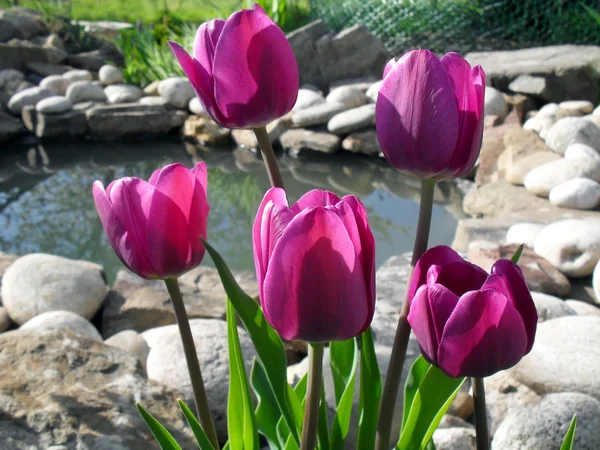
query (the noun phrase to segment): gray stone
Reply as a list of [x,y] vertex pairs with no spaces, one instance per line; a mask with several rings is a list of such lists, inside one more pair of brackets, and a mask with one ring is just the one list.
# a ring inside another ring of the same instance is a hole
[[229,144],[232,130],[222,127],[207,115],[203,115],[199,116],[191,115],[185,121],[183,129],[183,135],[203,145],[222,145]]
[[594,106],[592,102],[585,100],[572,100],[568,101],[563,101],[558,105],[560,109],[564,111],[568,111],[573,113],[573,115],[583,115],[592,113],[594,109]]
[[533,249],[535,238],[545,226],[544,224],[532,223],[519,223],[511,226],[508,230],[506,236],[506,242],[510,244],[523,244]]
[[61,75],[73,69],[72,67],[67,65],[61,64],[55,64],[44,62],[27,62],[26,65],[27,71],[31,72],[40,76],[45,77],[53,75]]
[[298,96],[295,104],[293,108],[294,112],[313,106],[325,103],[325,99],[321,93],[309,89],[305,89],[301,88],[298,92]]
[[[247,148],[258,148],[258,143],[254,131],[245,129],[235,129],[230,131],[233,139],[239,146]],[[284,118],[280,118],[269,123],[266,127],[267,134],[270,142],[272,145],[281,135],[284,132],[290,127],[290,121]]]
[[44,99],[37,103],[35,107],[37,112],[44,114],[58,114],[66,112],[72,110],[72,104],[69,99],[63,96],[53,96]]
[[573,415],[578,414],[578,423],[572,448],[584,450],[595,450],[600,440],[600,427],[598,427],[598,417],[600,413],[600,401],[589,396],[577,393],[567,392],[563,393],[548,395],[538,405],[531,408],[515,411],[506,418],[495,433],[492,443],[492,450],[526,450],[541,449],[556,450],[560,449]]
[[[225,440],[227,435],[226,423],[229,376],[229,366],[227,328],[227,323],[221,320],[201,319],[191,319],[190,324],[200,365],[202,369],[204,382],[217,433],[221,440]],[[182,392],[187,403],[192,405],[193,397],[191,385],[179,332],[177,325],[172,325],[161,328],[161,336],[151,348],[147,360],[148,379],[172,386]],[[255,352],[252,342],[245,330],[238,329],[240,344],[248,374]]]
[[0,19],[8,22],[14,26],[19,31],[21,39],[30,39],[40,34],[43,30],[41,22],[29,15],[25,14],[13,13],[6,11],[0,11]]
[[325,132],[315,131],[303,129],[291,129],[284,132],[280,137],[280,141],[283,148],[288,150],[292,156],[299,156],[306,151],[313,151],[325,153],[333,153],[339,150],[340,144],[340,138],[336,135]]
[[32,106],[28,106],[23,109],[22,115],[22,119],[27,129],[40,138],[48,138],[62,136],[69,136],[73,137],[86,135],[88,131],[88,127],[85,113],[77,108],[75,104],[73,110],[58,114],[48,114],[39,112]]
[[1,286],[3,303],[12,320],[18,324],[22,324],[34,317],[44,312],[61,310],[74,312],[87,319],[91,319],[100,307],[108,291],[104,278],[102,266],[85,261],[74,260],[52,255],[37,253],[22,256],[9,266],[3,277]]
[[511,82],[508,87],[510,91],[517,93],[538,97],[547,99],[549,92],[548,80],[544,77],[528,75],[520,75]]
[[432,437],[436,450],[476,450],[476,434],[474,429],[468,428],[444,428],[442,429],[438,429],[434,432]]
[[308,24],[293,31],[287,35],[288,40],[290,43],[299,67],[299,77],[300,85],[310,84],[322,87],[326,85],[326,80],[322,77],[316,45],[316,42],[329,31],[325,23],[319,19]]
[[[124,330],[132,330],[140,332],[163,325],[170,325],[176,323],[175,317],[168,292],[163,281],[159,280],[145,280],[123,268],[118,273],[111,292],[105,303],[102,313],[102,334],[106,337]],[[208,318],[225,319],[226,295],[216,269],[200,266],[179,277],[180,288],[189,318]],[[235,271],[234,276],[244,291],[253,296],[259,295],[254,273],[243,271]]]
[[511,165],[506,172],[506,180],[510,183],[516,185],[523,185],[527,174],[534,169],[547,163],[561,159],[560,155],[553,152],[539,152],[528,155]]
[[342,148],[353,153],[359,153],[371,156],[379,155],[381,150],[375,130],[365,130],[367,131],[353,132],[342,141]]
[[109,85],[123,83],[123,76],[120,70],[116,67],[112,65],[105,65],[100,68],[98,73],[98,77],[100,82],[105,85]]
[[552,189],[549,194],[549,202],[560,207],[576,209],[595,209],[600,203],[600,183],[586,178],[576,178],[560,184]]
[[52,92],[55,95],[59,95],[64,96],[71,82],[67,79],[60,75],[49,75],[43,79],[40,83],[40,87],[45,88]]
[[327,95],[326,100],[329,103],[340,103],[344,105],[348,108],[355,108],[367,103],[367,98],[364,90],[351,86],[341,86],[330,90],[329,94]]
[[167,107],[168,106],[168,102],[166,100],[159,96],[146,96],[139,99],[138,103],[142,105],[150,105]]
[[565,158],[546,163],[531,170],[526,176],[524,182],[525,188],[529,191],[541,197],[547,197],[552,189],[565,182],[577,178],[585,178],[596,181],[600,181],[600,162],[592,159],[563,159]]
[[546,78],[547,86],[543,99],[547,101],[554,102],[576,99],[596,101],[600,93],[599,83],[600,73],[600,47],[596,46],[564,45],[517,50],[480,52],[474,52],[466,55],[466,59],[473,65],[481,64],[485,71],[490,83],[501,91],[506,91],[511,81],[523,74]]
[[104,55],[100,51],[96,50],[95,51],[85,52],[67,56],[67,60],[69,64],[75,67],[91,71],[99,71],[102,67],[106,65],[107,61]]
[[16,27],[9,21],[3,18],[0,18],[0,43],[4,43],[13,39],[18,39],[23,37],[23,36],[17,27]]
[[63,52],[53,47],[44,47],[25,40],[20,40],[14,39],[6,43],[0,43],[0,69],[6,69],[10,68],[22,71],[27,70],[27,64],[33,62],[41,62],[55,64],[59,64],[63,62],[67,55]]
[[52,96],[54,94],[47,89],[40,87],[32,87],[16,93],[11,98],[8,104],[8,107],[11,113],[15,115],[19,115],[25,106],[36,105],[39,101]]
[[466,213],[474,217],[485,216],[498,216],[508,213],[518,211],[530,211],[537,208],[547,207],[548,202],[527,191],[521,187],[514,186],[504,181],[499,181],[481,186],[477,189],[470,191],[465,197],[463,201],[463,208]]
[[340,135],[347,134],[351,132],[374,126],[375,124],[375,104],[368,104],[339,113],[329,120],[327,127],[330,132]]
[[571,159],[590,158],[595,160],[600,161],[600,153],[593,148],[589,146],[584,144],[577,143],[569,146],[565,151],[564,158],[567,159]]
[[161,81],[158,86],[158,94],[162,97],[172,106],[179,109],[187,109],[190,101],[196,95],[188,79],[179,77],[173,77]]
[[20,86],[24,81],[24,74],[18,70],[12,69],[7,69],[3,70],[0,70],[0,102],[2,106],[6,106],[11,97],[18,91]]
[[62,74],[63,78],[67,79],[71,83],[78,81],[92,81],[93,77],[90,71],[81,69],[74,69]]
[[55,446],[62,449],[101,450],[133,450],[159,448],[136,408],[135,403],[139,402],[169,429],[182,448],[193,448],[195,441],[175,401],[181,394],[173,388],[149,381],[145,377],[139,361],[121,350],[81,336],[68,329],[49,330],[34,330],[6,333],[0,336],[2,377],[0,377],[0,388],[3,400],[0,405],[2,446],[15,450],[49,449]]
[[578,315],[573,309],[572,309],[560,298],[540,292],[536,292],[532,291],[531,294],[535,304],[538,315],[538,322],[543,322],[561,317]]
[[580,316],[600,316],[600,308],[584,301],[569,299],[564,302]]
[[6,142],[20,135],[25,132],[25,128],[20,120],[9,114],[0,111],[0,142]]
[[496,89],[492,87],[488,86],[485,90],[485,108],[484,106],[485,115],[494,115],[503,118],[508,114],[509,110],[509,106],[504,96],[501,92]]
[[[196,96],[189,101],[188,108],[191,113],[197,115],[205,115],[207,114],[198,97]],[[163,97],[158,97],[161,98]]]
[[102,102],[106,101],[106,96],[101,86],[93,84],[92,82],[86,81],[75,81],[70,84],[65,95],[73,104],[90,101],[97,102]]
[[455,428],[467,428],[474,429],[474,425],[470,423],[459,417],[453,416],[449,414],[445,414],[439,424],[438,429]]
[[374,103],[378,102],[377,101],[379,91],[383,83],[383,79],[374,83],[367,89],[366,94],[367,98],[371,100]]
[[111,84],[104,89],[104,92],[107,98],[109,104],[130,103],[138,101],[143,96],[143,92],[137,87],[132,85],[124,84]]
[[13,323],[4,307],[0,306],[0,333],[1,333],[7,330],[11,327]]
[[349,78],[354,78],[372,75],[379,78],[385,65],[389,59],[389,55],[382,41],[371,33],[364,25],[355,25],[341,31],[335,35],[331,33],[324,35],[316,42],[316,46],[321,74],[326,82],[330,83],[337,80]]
[[538,114],[539,115],[552,116],[556,116],[558,112],[560,109],[559,105],[556,103],[547,103],[539,109]]
[[113,139],[129,135],[148,134],[164,134],[175,128],[181,127],[185,121],[186,115],[178,111],[170,111],[161,106],[157,105],[123,104],[119,105],[105,105],[97,106],[85,112],[90,130],[96,136],[107,139]]
[[546,259],[567,276],[574,277],[582,277],[591,275],[597,262],[600,258],[600,222],[596,220],[571,219],[553,223],[542,229],[535,239],[534,248],[535,252]]
[[148,96],[159,96],[158,87],[160,83],[160,81],[154,81],[147,85],[143,90],[144,94]]
[[150,349],[146,341],[140,334],[133,330],[124,330],[113,335],[104,342],[108,345],[119,348],[138,358],[142,363],[145,368],[146,362]]
[[545,139],[548,146],[554,151],[560,154],[564,154],[566,149],[572,144],[579,143],[587,145],[595,149],[600,149],[600,128],[590,121],[577,117],[566,117],[559,120],[549,129]]
[[90,322],[74,312],[57,310],[42,313],[37,315],[21,325],[18,331],[42,329],[68,328],[79,334],[95,341],[102,342],[102,338],[99,332]]
[[557,120],[554,116],[539,114],[535,116],[530,118],[524,123],[523,127],[524,129],[536,131],[542,139],[546,138],[548,130],[552,127]]
[[596,265],[594,269],[592,274],[593,276],[592,280],[592,284],[596,302],[598,304],[600,304],[600,260]]
[[346,106],[342,104],[332,103],[320,103],[293,113],[292,122],[295,127],[306,127],[325,124],[336,115],[346,110]]

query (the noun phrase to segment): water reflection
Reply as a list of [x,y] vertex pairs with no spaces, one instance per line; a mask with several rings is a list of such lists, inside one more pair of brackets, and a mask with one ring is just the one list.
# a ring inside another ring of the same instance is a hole
[[[114,179],[125,176],[148,178],[155,169],[171,162],[181,162],[189,166],[199,160],[205,160],[209,168],[209,201],[212,207],[209,222],[209,238],[233,269],[253,269],[250,232],[256,210],[269,183],[263,164],[248,150],[222,151],[203,151],[172,140],[150,143],[85,143],[36,145],[29,148],[5,149],[4,156],[0,156],[0,251],[20,254],[39,251],[95,261],[103,265],[111,281],[121,266],[105,237],[94,207],[91,191],[92,182],[98,179],[107,184]],[[418,210],[419,183],[392,170],[383,161],[351,155],[322,156],[300,160],[282,156],[280,162],[290,201],[294,201],[311,188],[329,189],[340,195],[351,194],[359,196],[365,204],[377,243],[377,261],[379,265],[392,255],[411,249]],[[458,211],[457,194],[451,185],[441,185],[436,191],[431,242],[435,244],[450,244],[457,224],[452,211]]]

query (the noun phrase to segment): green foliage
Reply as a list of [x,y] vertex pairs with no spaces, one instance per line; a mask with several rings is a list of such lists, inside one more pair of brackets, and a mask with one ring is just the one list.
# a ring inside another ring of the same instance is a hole
[[331,367],[334,384],[334,390],[336,401],[336,411],[332,427],[329,446],[331,450],[343,450],[349,430],[356,373],[356,369],[358,364],[358,345],[356,339],[350,339],[352,340],[332,342],[330,345],[330,351]]
[[581,5],[587,12],[590,16],[592,18],[600,25],[600,12],[588,6],[583,3],[581,3]]
[[561,446],[560,450],[572,450],[574,442],[574,438],[576,430],[577,424],[577,416],[576,413],[573,417],[568,430],[566,434],[563,442]]
[[141,415],[154,436],[161,449],[162,450],[181,450],[181,448],[170,433],[149,413],[137,402],[136,406]]
[[357,448],[374,448],[382,386],[382,382],[375,351],[372,331],[369,327],[361,336],[360,383],[359,412],[359,421],[357,435]]
[[193,433],[198,444],[200,450],[215,450],[208,437],[202,428],[200,424],[195,416],[189,408],[182,400],[178,400],[178,403]]
[[249,8],[255,3],[259,4],[272,19],[276,23],[285,31],[291,31],[307,23],[309,15],[309,0],[247,0],[245,7]]

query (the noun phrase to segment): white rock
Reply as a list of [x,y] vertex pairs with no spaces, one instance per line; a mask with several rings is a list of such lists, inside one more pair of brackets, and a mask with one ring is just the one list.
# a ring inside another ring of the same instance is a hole
[[526,121],[523,125],[524,129],[536,131],[543,139],[542,134],[546,134],[549,129],[553,126],[556,121],[555,116],[545,115],[541,115],[539,114],[533,117],[532,117]]
[[368,101],[364,91],[358,88],[351,86],[340,86],[332,89],[326,98],[326,103],[340,103],[344,105],[348,108],[354,108],[363,105]]
[[165,99],[168,104],[180,109],[187,109],[191,99],[196,95],[188,79],[179,77],[173,77],[161,81],[158,86],[159,95]]
[[560,109],[581,115],[592,113],[594,108],[593,104],[589,101],[579,100],[575,100],[571,101],[563,101],[558,105]]
[[600,153],[596,150],[588,145],[583,144],[579,143],[575,143],[567,147],[564,154],[565,159],[571,159],[590,158],[596,160],[600,160]]
[[102,338],[99,332],[90,322],[79,315],[71,311],[55,310],[57,311],[48,311],[34,317],[23,324],[18,330],[44,329],[69,328],[80,334],[96,341],[102,342]]
[[594,110],[592,114],[598,116],[600,116],[600,105],[598,106],[594,109]]
[[150,349],[144,338],[137,332],[133,330],[124,330],[117,333],[105,340],[105,344],[108,345],[120,348],[138,358],[143,364],[145,366]]
[[130,103],[137,102],[143,95],[142,90],[135,86],[126,84],[111,84],[104,89],[104,92],[107,98],[109,104]]
[[367,98],[371,101],[375,103],[377,102],[378,94],[381,87],[383,83],[383,80],[380,80],[371,85],[367,90],[366,93]]
[[194,96],[189,102],[188,107],[189,111],[194,114],[199,116],[207,114],[198,97]]
[[[225,321],[210,319],[191,319],[190,324],[192,332],[208,398],[218,435],[222,438],[227,436],[226,418],[229,377],[229,364],[227,330],[227,325]],[[149,379],[165,384],[182,392],[187,403],[192,404],[193,398],[192,389],[182,345],[177,325],[172,325],[159,328],[159,336],[154,345],[150,344],[150,352],[147,359],[147,371]],[[245,330],[238,329],[241,348],[248,374],[255,352],[252,342]]]
[[436,450],[476,450],[476,433],[474,429],[461,427],[460,428],[455,427],[451,428],[439,428],[434,432],[432,437]]
[[87,81],[76,81],[71,83],[66,92],[66,97],[74,104],[91,101],[94,102],[106,102],[106,96],[102,87],[91,82]]
[[8,108],[12,114],[19,115],[25,106],[36,105],[39,101],[52,96],[53,94],[50,90],[40,87],[31,87],[16,93],[11,97],[8,103]]
[[67,79],[59,75],[51,75],[44,78],[40,83],[40,87],[45,88],[49,90],[56,95],[60,95],[64,96],[71,82]]
[[558,104],[554,103],[549,103],[540,108],[537,115],[552,116],[556,116],[560,108]]
[[298,96],[295,104],[292,111],[297,111],[316,105],[324,103],[325,99],[320,92],[309,89],[300,88],[298,92]]
[[532,248],[536,237],[539,233],[546,225],[534,223],[518,223],[510,227],[507,232],[506,239],[507,243],[512,244],[524,244],[527,246]]
[[487,86],[485,90],[485,105],[484,109],[485,115],[496,115],[503,119],[507,115],[509,110],[509,106],[503,94],[503,93],[492,87]]
[[36,104],[36,110],[41,113],[46,114],[57,114],[66,112],[72,110],[72,104],[69,99],[63,96],[53,96],[42,100]]
[[560,154],[564,154],[566,148],[575,143],[580,143],[588,145],[595,149],[600,150],[600,129],[594,123],[579,117],[566,117],[557,121],[548,131],[545,140],[546,144],[554,151]]
[[107,85],[123,83],[123,76],[121,72],[117,67],[110,65],[105,65],[100,68],[98,75],[99,80],[103,85]]
[[584,316],[596,316],[600,317],[600,308],[589,303],[584,302],[579,300],[569,299],[564,302],[579,315]]
[[91,319],[100,307],[109,290],[104,280],[102,267],[96,264],[84,261],[73,260],[48,254],[35,253],[22,256],[10,265],[2,278],[1,295],[4,306],[12,319],[19,325],[40,314],[49,311],[71,311],[78,314],[87,319]]
[[374,126],[375,124],[375,104],[367,104],[339,113],[329,120],[327,127],[328,131],[337,134],[346,134],[358,130]]
[[66,79],[70,82],[83,81],[92,81],[93,77],[90,71],[81,69],[76,69],[65,72],[62,77]]
[[600,204],[600,184],[595,181],[585,178],[575,178],[554,187],[549,194],[549,202],[560,207],[585,210],[594,209]]
[[524,185],[527,190],[541,197],[547,197],[553,188],[567,181],[577,178],[587,178],[596,181],[600,181],[600,161],[587,158],[583,159],[563,159],[565,158],[549,162],[535,168],[527,173],[524,180]]
[[159,96],[146,96],[139,99],[137,103],[144,105],[154,105],[167,106],[168,104],[166,100]]
[[543,322],[560,317],[567,316],[577,315],[576,311],[572,309],[561,299],[557,297],[539,292],[533,292],[532,290],[531,294],[535,304],[538,315],[538,322]]
[[595,267],[593,273],[592,284],[597,304],[600,304],[600,261]]
[[567,276],[576,277],[585,277],[592,273],[600,257],[600,221],[591,219],[569,219],[550,224],[540,231],[535,240],[533,248],[535,252],[546,259]]

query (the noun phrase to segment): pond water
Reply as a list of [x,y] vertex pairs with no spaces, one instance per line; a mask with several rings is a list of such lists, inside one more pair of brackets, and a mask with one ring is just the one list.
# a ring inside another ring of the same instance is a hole
[[[202,150],[177,141],[161,141],[152,142],[108,143],[84,142],[79,143],[23,146],[16,148],[3,148],[0,154],[0,251],[19,254],[42,252],[93,261],[103,265],[110,283],[122,266],[109,245],[96,212],[91,193],[91,185],[96,180],[102,180],[105,186],[114,179],[125,176],[136,176],[147,179],[155,169],[172,162],[180,162],[190,167],[198,160],[205,160],[209,169],[209,202],[211,206],[209,221],[209,240],[221,253],[232,269],[254,270],[251,242],[251,227],[259,204],[270,183],[261,160],[248,150]],[[419,182],[397,173],[382,160],[351,155],[337,155],[297,159],[281,156],[280,163],[290,202],[294,201],[307,191],[315,188],[331,190],[339,195],[352,194],[359,196],[366,206],[377,244],[376,255],[378,267],[391,256],[412,250],[418,211]],[[443,184],[437,187],[430,244],[451,244],[461,210],[458,195],[453,186]],[[203,264],[212,265],[207,255]]]

